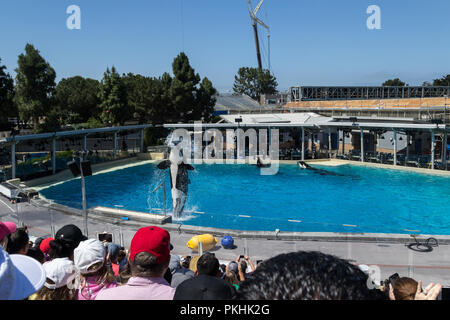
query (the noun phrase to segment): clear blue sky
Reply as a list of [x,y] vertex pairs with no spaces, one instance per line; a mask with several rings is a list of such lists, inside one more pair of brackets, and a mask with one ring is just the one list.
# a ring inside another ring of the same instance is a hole
[[[0,58],[14,77],[18,54],[23,52],[27,42],[32,43],[57,71],[57,80],[76,75],[100,79],[108,66],[115,65],[120,73],[134,72],[149,76],[158,76],[166,71],[170,72],[173,59],[181,50],[188,54],[191,64],[202,77],[207,76],[220,91],[231,89],[237,69],[242,66],[257,66],[254,37],[245,0],[132,0],[128,1],[104,0],[0,0]],[[413,0],[265,0],[259,15],[271,28],[271,65],[279,83],[279,89],[286,89],[294,85],[378,85],[388,78],[398,77],[413,86],[450,73],[450,18],[450,0]],[[367,7],[372,4],[381,6],[381,30],[366,29]],[[74,3],[81,8],[81,30],[68,30],[66,8]],[[267,48],[266,34],[260,28],[263,45]],[[253,0],[254,7],[258,0]]]

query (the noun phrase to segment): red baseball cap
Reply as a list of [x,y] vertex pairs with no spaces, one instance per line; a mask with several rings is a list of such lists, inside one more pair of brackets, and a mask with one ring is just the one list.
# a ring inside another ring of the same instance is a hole
[[43,253],[48,254],[50,247],[49,243],[54,240],[53,238],[49,237],[50,238],[45,238],[40,244],[39,248]]
[[158,264],[162,263],[168,260],[170,256],[170,236],[169,232],[161,228],[155,226],[151,226],[138,229],[131,242],[130,249],[130,260],[134,262],[134,259],[137,254],[141,252],[146,252],[154,255],[157,259]]
[[10,234],[15,232],[17,228],[16,224],[12,222],[1,222],[0,220],[0,240],[1,240],[6,236]]

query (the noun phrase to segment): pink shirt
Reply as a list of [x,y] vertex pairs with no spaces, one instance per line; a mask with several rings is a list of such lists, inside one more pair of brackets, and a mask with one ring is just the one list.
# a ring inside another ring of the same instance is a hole
[[88,277],[84,282],[80,288],[79,292],[78,293],[78,300],[94,300],[98,294],[100,292],[107,289],[117,287],[117,283],[108,283],[104,282],[104,283],[97,284],[96,279],[96,277]]
[[126,284],[115,288],[105,289],[99,292],[95,300],[172,300],[176,289],[171,287],[167,281],[163,278],[153,278],[131,277]]

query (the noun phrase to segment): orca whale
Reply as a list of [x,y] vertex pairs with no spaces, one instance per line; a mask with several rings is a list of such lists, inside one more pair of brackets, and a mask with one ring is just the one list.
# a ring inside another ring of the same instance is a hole
[[256,165],[260,168],[266,168],[271,167],[271,163],[266,164],[262,163],[259,157],[258,156],[257,163]]
[[176,155],[175,149],[171,149],[169,159],[161,162],[157,165],[158,169],[164,170],[165,169],[170,169],[170,175],[171,187],[173,210],[173,217],[177,218],[181,217],[185,204],[187,196],[189,180],[188,175],[188,170],[195,170],[193,166],[184,163],[181,158]]
[[329,175],[340,176],[344,176],[344,175],[329,171],[315,168],[307,164],[307,163],[303,161],[299,161],[297,162],[300,168],[305,169],[311,170],[321,175]]

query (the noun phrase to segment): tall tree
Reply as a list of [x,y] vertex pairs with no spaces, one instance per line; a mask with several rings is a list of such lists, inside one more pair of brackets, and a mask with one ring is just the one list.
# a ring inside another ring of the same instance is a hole
[[407,84],[399,79],[400,78],[396,78],[394,79],[390,79],[386,81],[381,85],[383,86],[407,86]]
[[239,94],[245,94],[258,101],[260,100],[261,95],[266,94],[273,94],[277,92],[277,88],[278,84],[275,76],[271,74],[269,70],[260,70],[256,68],[241,67],[235,77],[235,81],[233,87],[234,93]]
[[56,87],[55,98],[56,103],[64,114],[64,123],[86,123],[91,116],[97,116],[99,111],[98,108],[100,101],[98,97],[99,93],[99,81],[93,79],[76,76],[75,77],[65,78],[60,81]]
[[433,86],[450,86],[450,74],[438,79],[434,79],[433,82]]
[[[18,117],[18,111],[16,106],[13,100],[14,96],[14,83],[12,77],[6,71],[6,66],[0,64],[0,130],[10,130],[12,124],[8,122],[8,117]],[[1,58],[0,61],[1,64]]]
[[33,121],[35,129],[37,129],[39,122],[39,118],[44,116],[52,109],[52,98],[55,88],[55,82],[56,74],[54,70],[50,65],[31,44],[27,44],[25,48],[25,54],[20,54],[18,58],[18,66],[15,70],[17,74],[16,77],[16,88],[15,101],[18,107],[21,118],[27,121],[31,118]]
[[119,124],[122,125],[128,120],[132,119],[133,114],[128,108],[127,102],[126,89],[120,76],[117,72],[114,66],[110,69],[112,70],[107,69],[101,82],[98,96],[100,100],[100,108],[101,112],[100,117],[104,124],[113,125]]
[[174,76],[171,82],[170,93],[172,100],[172,107],[175,115],[178,115],[180,121],[188,122],[195,119],[194,116],[194,111],[196,103],[196,96],[197,86],[200,81],[200,77],[190,65],[189,60],[185,53],[181,52],[174,60],[172,66]]
[[194,114],[195,119],[204,119],[202,120],[208,122],[211,120],[214,113],[214,107],[217,100],[214,96],[217,94],[217,90],[213,86],[212,82],[207,78],[205,77],[202,81],[199,88],[197,92],[197,103],[196,108]]

